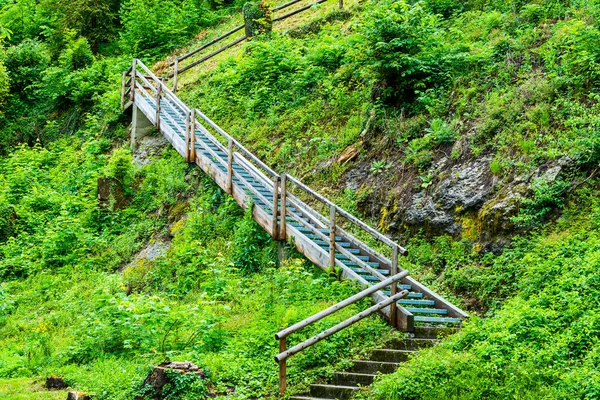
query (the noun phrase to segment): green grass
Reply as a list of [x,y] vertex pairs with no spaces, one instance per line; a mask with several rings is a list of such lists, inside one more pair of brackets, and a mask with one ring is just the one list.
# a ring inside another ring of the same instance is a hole
[[17,378],[13,379],[0,379],[0,398],[8,400],[64,400],[67,396],[68,390],[47,390],[43,388],[44,381],[40,379],[22,378]]

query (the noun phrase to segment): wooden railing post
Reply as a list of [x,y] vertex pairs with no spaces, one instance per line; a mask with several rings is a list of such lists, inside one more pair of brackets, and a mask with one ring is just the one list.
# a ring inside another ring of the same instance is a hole
[[195,109],[192,109],[190,113],[191,122],[190,123],[190,127],[191,139],[190,137],[191,145],[191,162],[196,162],[196,114]]
[[156,122],[156,127],[159,132],[160,132],[160,119],[161,105],[160,107],[161,99],[161,90],[162,86],[159,84],[157,84],[156,93],[156,114],[155,118]]
[[281,190],[280,221],[281,219],[280,225],[279,240],[287,240],[287,230],[286,213],[287,191],[287,177],[285,173],[281,175],[280,179],[281,183]]
[[[179,64],[179,60],[178,56],[175,60],[174,68],[173,83],[173,93],[176,93],[177,91],[177,85]],[[343,0],[339,0],[341,1]]]
[[335,206],[331,205],[330,208],[330,219],[329,223],[330,233],[329,254],[330,258],[329,263],[330,271],[331,275],[335,273],[336,258],[335,257],[336,248],[335,244],[336,228],[336,210]]
[[272,237],[277,240],[278,237],[278,211],[279,189],[279,178],[277,175],[274,179],[273,190],[272,220]]
[[121,108],[123,108],[125,104],[125,93],[126,87],[125,89],[126,79],[126,72],[123,72],[122,75],[121,95]]
[[231,195],[233,195],[233,180],[232,182],[233,176],[233,142],[232,138],[228,138],[228,149],[227,172],[227,192]]
[[[284,360],[279,361],[279,389],[280,397],[284,395],[286,391],[286,359],[282,359]],[[282,353],[287,350],[286,343],[286,337],[282,337],[279,341],[279,352]]]
[[191,156],[190,155],[191,151],[190,146],[190,137],[191,117],[191,112],[186,113],[186,128],[185,135],[186,151],[186,155],[185,159],[189,164]]
[[[390,273],[392,276],[398,274],[398,245],[393,245],[392,248],[391,265],[391,269]],[[393,327],[397,327],[397,303],[393,302],[390,307],[390,320]],[[397,291],[397,282],[391,283],[390,292],[390,296],[396,295]]]
[[343,9],[343,0],[339,0],[339,8],[342,9]]
[[196,140],[196,109],[192,109],[190,112],[190,128],[189,126],[190,136],[191,147],[190,154],[191,162],[195,162],[196,160],[196,146],[195,148]]
[[137,65],[137,59],[134,58],[132,64],[131,82],[130,99],[132,102],[136,99],[134,98],[135,92],[136,72]]

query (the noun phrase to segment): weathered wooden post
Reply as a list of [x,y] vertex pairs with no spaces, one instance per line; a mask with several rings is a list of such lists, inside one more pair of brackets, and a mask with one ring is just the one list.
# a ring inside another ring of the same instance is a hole
[[[391,269],[390,274],[393,276],[398,273],[398,246],[394,244],[392,247],[391,265]],[[393,327],[397,327],[397,302],[393,302],[390,307],[390,317],[391,323]],[[390,296],[393,297],[397,292],[397,286],[398,288],[397,282],[391,283],[390,292]]]
[[194,110],[191,110],[191,121],[190,125],[191,141],[191,162],[196,162],[196,109],[192,109]]
[[278,211],[279,189],[279,178],[277,175],[274,179],[273,190],[273,194],[272,217],[272,237],[277,240],[278,236]]
[[245,36],[248,38],[255,36],[262,33],[270,32],[272,29],[272,11],[269,5],[262,1],[260,2],[249,2],[245,3],[242,9],[243,11],[245,27]]
[[[282,359],[284,360],[279,361],[279,390],[280,396],[284,396],[286,389],[286,359]],[[279,352],[282,353],[287,350],[286,343],[286,337],[279,338]]]
[[343,0],[339,0],[339,8],[342,9],[343,9]]
[[191,152],[191,162],[195,162],[196,160],[196,145],[195,147],[196,141],[196,109],[192,109],[190,112],[190,130]]
[[160,106],[161,100],[161,92],[162,86],[159,84],[157,84],[156,91],[156,105],[155,124],[156,128],[160,133],[160,120],[161,104]]
[[286,215],[287,209],[286,211],[287,193],[287,175],[284,173],[280,175],[281,189],[280,222],[281,226],[280,224],[279,240],[287,240],[287,230]]
[[189,164],[191,156],[190,155],[191,151],[190,146],[190,137],[191,117],[191,111],[186,114],[186,129],[185,133],[186,153],[185,159]]
[[233,195],[233,180],[232,182],[233,176],[233,140],[230,136],[230,138],[228,138],[228,149],[227,172],[227,190],[228,194]]
[[135,88],[136,76],[137,59],[134,58],[132,64],[131,83],[130,97],[130,101],[134,101]]
[[125,97],[126,75],[127,77],[126,72],[123,72],[122,75],[121,95],[121,108],[123,108],[125,104]]
[[334,205],[330,205],[330,221],[329,225],[330,231],[329,256],[330,256],[329,265],[331,274],[335,274],[336,256],[335,258],[336,249],[335,245],[336,227],[336,209]]
[[[176,93],[177,91],[177,85],[178,73],[179,63],[179,59],[178,56],[175,60],[174,65],[173,85],[173,92]],[[341,1],[343,0],[339,0]]]

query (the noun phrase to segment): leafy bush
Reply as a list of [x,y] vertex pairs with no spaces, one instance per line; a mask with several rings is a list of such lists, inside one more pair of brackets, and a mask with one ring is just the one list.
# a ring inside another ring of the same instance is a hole
[[367,62],[376,69],[383,88],[380,99],[387,104],[409,105],[417,99],[419,93],[433,87],[447,85],[455,70],[460,69],[465,60],[463,47],[444,42],[443,37],[443,30],[437,16],[426,9],[421,2],[411,4],[403,1],[388,1],[378,7],[372,9],[366,16],[362,30],[368,44]]
[[122,45],[127,51],[137,55],[145,54],[156,55],[172,49],[181,44],[187,39],[198,33],[201,28],[212,25],[217,20],[218,16],[207,8],[204,3],[193,0],[187,0],[182,2],[150,0],[126,0],[121,4],[120,17],[124,28],[121,32]]
[[234,266],[244,273],[252,273],[257,272],[265,268],[273,259],[274,254],[273,247],[273,243],[270,239],[270,237],[254,219],[252,213],[253,205],[250,205],[245,212],[243,220],[238,223],[235,232],[234,244],[236,251],[233,257]]
[[564,204],[564,197],[569,187],[569,183],[561,179],[551,182],[541,178],[534,181],[532,186],[533,194],[531,198],[524,198],[522,202],[522,207],[519,211],[518,215],[512,218],[512,221],[521,227],[528,228],[539,227],[545,220],[549,213],[559,208],[562,208]]

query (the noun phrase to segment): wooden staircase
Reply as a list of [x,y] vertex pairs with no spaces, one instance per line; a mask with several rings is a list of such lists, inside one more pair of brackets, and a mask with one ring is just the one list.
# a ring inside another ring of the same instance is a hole
[[[378,306],[370,312],[379,312],[396,327],[407,332],[414,332],[425,327],[459,327],[468,315],[411,277],[398,266],[398,257],[408,251],[288,174],[275,172],[201,112],[187,107],[173,92],[140,61],[135,58],[130,69],[122,74],[122,107],[132,112],[132,143],[151,126],[155,127],[188,162],[196,164],[224,190],[231,195],[242,208],[252,207],[253,218],[276,240],[293,243],[299,252],[325,271],[340,273],[342,278],[357,281]],[[349,232],[348,225],[367,234],[388,247],[390,256],[383,255]],[[283,371],[281,391],[285,392],[285,359],[291,355],[285,348],[285,336],[276,336],[281,342],[279,360]],[[319,212],[315,205],[330,212],[328,218]],[[314,206],[309,205],[298,197],[299,192]],[[369,291],[374,285],[382,288]],[[356,379],[371,379],[356,375]],[[387,279],[386,285],[377,285]]]
[[353,361],[353,365],[347,371],[334,372],[328,382],[310,385],[310,392],[289,397],[293,400],[315,400],[334,399],[345,400],[350,398],[363,387],[371,385],[376,377],[381,374],[388,374],[394,372],[400,364],[405,362],[412,356],[416,355],[420,349],[433,346],[439,341],[439,337],[455,332],[453,328],[435,328],[417,327],[414,337],[399,338],[391,341],[381,348],[372,351],[366,359]]

